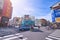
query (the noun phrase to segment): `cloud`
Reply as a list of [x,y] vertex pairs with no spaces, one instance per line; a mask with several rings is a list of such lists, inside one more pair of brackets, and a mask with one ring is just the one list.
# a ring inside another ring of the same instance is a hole
[[52,19],[51,18],[51,14],[49,14],[45,16],[40,16],[39,18],[39,16],[36,18],[41,19],[45,19],[51,21]]
[[[36,18],[41,19],[41,18],[44,18],[44,19],[50,20],[50,21],[53,20],[51,19],[51,14],[52,12],[48,13],[47,15],[44,16],[39,16],[42,15],[44,12],[43,13],[41,12],[42,9],[41,10],[38,7],[35,7],[34,5],[32,5],[33,4],[33,0],[32,3],[30,3],[30,0],[11,0],[12,3],[12,6],[13,6],[13,13],[12,13],[12,18],[16,16],[20,17],[26,14],[28,14],[33,16],[34,15]],[[42,13],[42,14],[39,14],[39,13]],[[34,0],[35,1],[35,0]],[[38,4],[37,4],[38,5]],[[37,13],[38,13],[38,14]]]
[[30,6],[29,5],[28,0],[11,0],[13,8],[13,10],[12,17],[19,16],[19,17],[25,15],[26,14],[30,14],[28,15],[33,14],[31,13],[35,10]]
[[52,22],[52,15],[51,15],[53,11],[51,9],[50,13],[49,13],[45,16],[39,16],[36,18],[41,19],[43,19],[41,18],[48,20]]

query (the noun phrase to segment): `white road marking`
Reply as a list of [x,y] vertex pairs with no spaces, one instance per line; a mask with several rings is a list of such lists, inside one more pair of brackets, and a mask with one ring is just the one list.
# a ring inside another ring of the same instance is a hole
[[0,39],[2,38],[1,36]]
[[60,38],[55,37],[51,36],[49,36],[44,39],[51,40],[55,39],[60,40]]
[[44,39],[49,40],[54,40],[47,37]]
[[20,35],[20,33],[16,33],[18,34],[7,35],[7,36],[0,37],[0,39],[3,38],[11,37]]
[[29,38],[25,38],[23,39],[18,39],[21,40],[27,40]]
[[[19,33],[16,34],[9,35],[2,37],[0,37],[0,39],[5,40],[11,40],[12,38],[12,40],[16,38],[19,38],[17,39],[21,40],[20,38],[18,37],[22,37],[24,36]],[[27,38],[23,38],[22,40],[26,40],[27,40]]]
[[54,39],[59,39],[59,38],[51,36],[47,36]]
[[18,36],[7,38],[3,40],[9,40],[21,37],[23,37],[23,35],[18,35]]
[[25,38],[22,40],[27,40],[29,38]]

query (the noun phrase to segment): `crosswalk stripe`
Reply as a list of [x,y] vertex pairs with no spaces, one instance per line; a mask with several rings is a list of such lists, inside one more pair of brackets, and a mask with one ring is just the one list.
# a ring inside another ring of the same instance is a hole
[[[25,38],[22,40],[27,40],[29,38]],[[20,40],[21,40],[21,39],[20,38]]]
[[47,37],[44,39],[49,40],[54,40]]
[[22,36],[24,35],[18,35],[18,36],[7,38],[3,40],[9,40],[21,37]]
[[[5,40],[12,40],[16,38],[18,38],[20,40],[22,39],[19,38],[22,37],[24,36],[19,33],[16,34],[9,35],[2,37],[0,37],[0,39]],[[27,39],[27,38],[23,38],[22,40],[28,40]]]
[[60,39],[59,38],[51,36],[48,36],[48,37],[56,39]]
[[49,36],[44,39],[51,40],[60,40],[60,38],[55,37],[51,36]]
[[7,38],[11,37],[20,35],[20,33],[16,33],[18,34],[7,35],[7,36],[0,37],[0,39],[3,38]]

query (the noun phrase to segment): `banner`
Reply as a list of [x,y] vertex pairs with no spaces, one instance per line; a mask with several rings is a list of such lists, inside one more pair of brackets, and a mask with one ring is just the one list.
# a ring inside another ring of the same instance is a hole
[[54,10],[54,12],[56,16],[56,17],[60,17],[60,9],[56,9],[58,10]]

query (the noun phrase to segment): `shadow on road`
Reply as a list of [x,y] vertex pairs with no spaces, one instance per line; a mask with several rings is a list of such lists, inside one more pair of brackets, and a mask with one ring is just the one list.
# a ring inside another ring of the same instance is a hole
[[31,32],[42,32],[44,31],[37,29],[35,29]]
[[18,33],[29,31],[28,29],[26,30],[18,30]]
[[23,32],[29,31],[36,32],[42,32],[44,31],[37,29],[33,29],[35,30],[22,30],[18,31],[18,33]]

